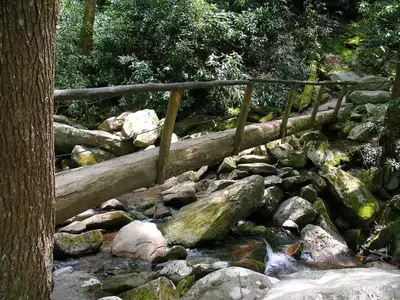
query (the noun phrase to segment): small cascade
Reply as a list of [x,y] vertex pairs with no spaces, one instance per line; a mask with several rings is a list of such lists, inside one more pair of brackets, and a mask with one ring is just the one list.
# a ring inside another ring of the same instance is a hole
[[265,274],[272,277],[278,277],[290,274],[297,271],[297,267],[296,260],[290,256],[283,253],[274,253],[274,252],[268,242],[264,239],[266,246],[265,269]]

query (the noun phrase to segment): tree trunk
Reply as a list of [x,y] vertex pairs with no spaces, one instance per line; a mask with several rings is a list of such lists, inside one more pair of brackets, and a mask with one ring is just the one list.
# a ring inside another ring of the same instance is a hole
[[96,0],[85,0],[85,4],[83,21],[82,25],[81,34],[81,48],[82,54],[87,55],[91,52],[93,44],[93,28],[95,17],[96,4]]
[[396,70],[396,75],[394,83],[392,92],[391,99],[400,99],[400,57],[399,55],[399,59],[397,63]]
[[53,104],[53,82],[55,37],[58,12],[58,0],[38,0],[29,2],[22,0],[0,1],[0,6],[0,170],[0,299],[11,300],[39,299],[44,300],[50,299],[51,288],[52,246],[55,218],[54,214],[55,198],[53,152],[53,128],[52,124]]

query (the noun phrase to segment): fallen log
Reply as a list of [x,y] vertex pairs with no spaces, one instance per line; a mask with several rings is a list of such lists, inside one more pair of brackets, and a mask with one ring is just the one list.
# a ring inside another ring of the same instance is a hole
[[[155,148],[149,150],[131,154],[86,167],[60,173],[55,176],[56,192],[56,223],[60,224],[69,218],[78,214],[105,201],[136,189],[155,185],[157,174],[157,164],[159,149]],[[235,129],[210,134],[199,138],[182,141],[172,144],[169,156],[169,163],[167,167],[166,179],[189,170],[195,170],[204,165],[210,165],[218,163],[224,158],[232,154],[234,146]],[[271,122],[246,126],[241,143],[241,150],[257,146],[279,138],[281,127],[281,119]],[[312,128],[311,115],[290,118],[287,124],[288,135]],[[314,124],[319,125],[331,122],[333,118],[333,110],[318,113]]]

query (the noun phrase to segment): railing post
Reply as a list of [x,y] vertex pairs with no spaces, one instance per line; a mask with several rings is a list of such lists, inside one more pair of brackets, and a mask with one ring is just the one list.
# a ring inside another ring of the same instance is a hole
[[345,96],[347,95],[348,87],[347,85],[343,85],[341,89],[341,91],[335,107],[333,115],[333,120],[336,121],[338,116],[339,111],[342,104],[342,102]]
[[296,94],[297,84],[292,84],[288,99],[288,101],[283,114],[281,125],[281,133],[280,131],[281,138],[284,138],[286,136],[287,132],[287,125],[294,99]]
[[322,99],[323,94],[325,90],[325,84],[322,84],[320,87],[320,89],[317,98],[314,103],[310,121],[312,126],[313,125],[314,125],[316,117],[318,111],[319,105]]
[[246,87],[244,99],[241,106],[241,110],[237,126],[236,131],[234,142],[234,146],[233,155],[238,155],[243,134],[245,125],[246,123],[249,110],[254,86],[253,84],[248,84]]
[[163,184],[165,180],[166,172],[166,168],[168,164],[168,159],[170,150],[171,140],[172,135],[173,131],[181,97],[181,91],[172,91],[171,94],[168,105],[167,112],[162,132],[160,146],[159,150],[158,167],[157,177],[156,184]]

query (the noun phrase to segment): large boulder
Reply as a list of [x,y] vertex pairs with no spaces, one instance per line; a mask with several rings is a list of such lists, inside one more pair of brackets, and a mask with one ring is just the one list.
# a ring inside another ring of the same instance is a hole
[[166,250],[166,241],[161,233],[153,223],[137,221],[133,221],[121,229],[115,237],[112,244],[112,255],[135,259],[140,259],[151,262],[156,256],[163,254]]
[[379,206],[377,201],[365,185],[359,180],[341,169],[328,165],[323,165],[320,169],[320,175],[326,179],[329,183],[330,189],[335,199],[340,203],[341,203],[347,216],[354,224],[365,225],[369,224],[372,221],[379,210]]
[[339,241],[337,240],[325,230],[318,226],[309,224],[303,228],[301,232],[301,236],[304,243],[303,245],[304,249],[309,252],[312,258],[315,263],[325,263],[333,266],[340,267],[353,267],[358,265],[357,261],[354,256],[354,255],[345,242]]
[[55,255],[61,257],[65,256],[76,257],[84,255],[98,252],[103,242],[103,236],[100,230],[95,230],[79,234],[61,233],[56,233],[54,236],[54,249]]
[[98,147],[113,153],[118,156],[119,156],[134,152],[134,148],[132,144],[126,141],[123,141],[120,137],[104,131],[94,130],[88,130],[78,129],[74,127],[60,123],[54,122],[54,144],[56,153],[70,153],[76,145],[81,145],[89,147]]
[[122,293],[120,296],[122,300],[179,300],[179,293],[174,285],[171,281],[164,277],[159,278],[151,281],[146,284],[132,290]]
[[359,269],[348,269],[321,271],[304,271],[290,275],[273,286],[271,290],[263,300],[303,300],[307,299],[330,300],[349,300],[385,299],[389,300],[400,299],[400,288],[399,290],[400,275],[400,271],[392,271],[375,268],[361,268]]
[[160,135],[161,131],[161,127],[159,127],[160,120],[158,119],[157,115],[154,110],[145,109],[137,112],[128,114],[125,119],[121,132],[123,138],[128,139],[132,139],[134,140],[133,144],[137,147],[144,148],[153,144],[157,139]]
[[294,222],[301,227],[303,227],[313,221],[317,213],[313,208],[311,203],[300,197],[296,196],[282,202],[276,209],[273,216],[273,219],[275,223],[281,226],[286,220],[290,220]]
[[237,182],[223,190],[218,191],[184,207],[170,218],[165,224],[161,225],[161,229],[170,244],[178,244],[190,247],[200,244],[217,240],[223,239],[237,222],[253,213],[262,204],[264,187],[264,181],[262,177],[258,175],[253,175]]
[[359,84],[355,86],[350,86],[349,90],[352,91],[356,90],[377,91],[389,91],[392,85],[392,84],[391,80],[385,77],[382,77],[371,75],[363,77],[359,80]]
[[355,104],[363,104],[370,103],[375,104],[384,103],[388,102],[388,101],[390,97],[390,92],[386,91],[355,91],[351,93],[349,97],[349,101]]
[[194,285],[182,299],[183,300],[207,300],[211,299],[216,300],[227,300],[250,299],[258,299],[256,298],[246,298],[252,296],[261,298],[266,295],[272,286],[270,279],[266,276],[250,270],[238,267],[231,267],[225,269],[219,270],[209,274],[196,282]]

